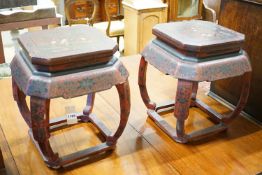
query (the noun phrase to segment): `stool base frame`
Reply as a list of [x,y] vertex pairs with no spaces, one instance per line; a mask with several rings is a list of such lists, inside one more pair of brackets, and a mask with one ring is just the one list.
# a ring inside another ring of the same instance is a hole
[[87,123],[89,122],[96,126],[105,138],[105,142],[104,142],[99,145],[82,150],[59,158],[59,154],[54,152],[50,144],[49,140],[51,132],[64,128],[66,126],[73,126],[71,125],[67,125],[67,121],[66,116],[57,118],[51,120],[49,119],[50,99],[45,99],[37,97],[30,97],[30,110],[28,107],[26,101],[26,96],[18,87],[15,81],[13,79],[13,94],[14,98],[18,105],[20,111],[24,119],[29,127],[29,133],[34,143],[38,149],[41,155],[48,167],[56,169],[65,166],[80,162],[83,160],[96,154],[100,154],[110,150],[114,149],[118,139],[122,134],[127,123],[128,118],[130,110],[130,92],[128,80],[124,83],[115,85],[117,89],[119,95],[121,112],[120,115],[120,122],[116,132],[112,134],[110,130],[92,113],[95,97],[95,93],[89,93],[87,99],[87,104],[82,113],[79,113],[77,116],[78,121]]
[[[158,106],[150,100],[147,90],[146,83],[146,72],[148,63],[143,56],[140,61],[138,80],[139,87],[140,89],[140,93],[144,103],[148,109],[147,113],[152,120],[170,137],[175,141],[181,143],[186,143],[190,141],[193,141],[218,133],[227,129],[228,125],[234,118],[238,116],[243,109],[247,101],[250,87],[251,73],[249,72],[244,73],[242,77],[243,84],[241,94],[237,105],[235,109],[228,115],[222,115],[216,112],[203,102],[196,98],[198,87],[198,82],[188,80],[178,79],[178,83],[175,102],[169,102],[166,104]],[[203,129],[187,134],[185,132],[185,122],[188,117],[190,107],[197,107],[209,115],[211,119],[216,125]],[[165,111],[170,110],[170,108],[174,108],[174,115],[177,120],[176,124],[176,128],[174,128],[163,119],[158,113]]]

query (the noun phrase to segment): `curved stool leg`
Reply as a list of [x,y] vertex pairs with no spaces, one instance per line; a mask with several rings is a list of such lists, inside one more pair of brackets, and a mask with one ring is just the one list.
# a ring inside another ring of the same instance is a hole
[[237,117],[243,109],[248,99],[249,92],[251,80],[251,72],[247,72],[243,75],[242,76],[242,86],[241,93],[239,98],[238,103],[235,109],[228,115],[223,115],[218,113],[212,109],[207,105],[200,100],[197,99],[195,103],[197,104],[195,105],[208,114],[215,123],[226,124],[230,123],[233,119]]
[[48,99],[44,99],[36,97],[31,97],[30,102],[31,111],[32,127],[32,133],[34,141],[36,141],[37,145],[40,149],[40,150],[43,155],[43,157],[48,165],[52,167],[57,166],[60,160],[59,159],[58,154],[55,154],[52,149],[49,142],[50,135],[49,130],[49,112],[50,100]]
[[88,122],[89,120],[89,116],[92,112],[94,106],[95,94],[96,93],[89,93],[87,97],[87,104],[83,111],[84,116],[82,116],[81,120],[84,122]]
[[18,87],[15,81],[13,79],[12,83],[13,89],[13,94],[14,98],[17,102],[20,111],[23,117],[30,128],[29,133],[32,139],[39,150],[42,156],[45,161],[50,167],[54,167],[58,166],[59,160],[58,154],[55,154],[52,150],[48,139],[49,139],[50,136],[49,131],[49,106],[50,100],[41,99],[36,97],[31,97],[30,101],[30,105],[31,111],[29,109],[26,102],[26,96]]
[[29,127],[31,128],[32,124],[31,126],[31,114],[26,102],[26,96],[18,87],[16,83],[12,77],[12,81],[13,95],[14,99],[17,103],[19,110],[22,116],[26,122]]
[[246,104],[248,99],[250,86],[251,82],[251,72],[246,72],[242,77],[242,87],[240,97],[237,105],[233,112],[227,117],[223,117],[222,121],[226,123],[228,123],[232,121],[233,119],[237,117],[244,108]]
[[140,90],[140,94],[142,98],[144,103],[148,109],[150,109],[154,110],[156,108],[156,104],[150,100],[147,90],[146,83],[146,78],[147,66],[148,64],[144,57],[141,57],[139,68],[138,81],[139,88]]
[[107,144],[111,145],[116,144],[116,143],[118,139],[122,134],[126,126],[128,119],[130,111],[130,90],[128,81],[124,83],[116,85],[117,90],[119,95],[120,105],[120,122],[118,127],[115,133],[111,136],[107,137]]

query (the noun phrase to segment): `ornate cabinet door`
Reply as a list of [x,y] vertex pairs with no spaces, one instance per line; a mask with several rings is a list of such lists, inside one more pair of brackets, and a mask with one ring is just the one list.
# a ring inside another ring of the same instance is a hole
[[152,28],[157,24],[162,23],[166,21],[166,16],[161,10],[159,11],[144,13],[142,13],[139,17],[139,32],[138,30],[139,36],[139,52],[141,52],[148,43],[154,36],[152,33]]

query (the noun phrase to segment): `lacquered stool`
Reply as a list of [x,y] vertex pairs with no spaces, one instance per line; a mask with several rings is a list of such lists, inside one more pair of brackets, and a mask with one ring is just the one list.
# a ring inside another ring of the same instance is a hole
[[[169,136],[174,140],[181,143],[200,139],[203,137],[217,133],[227,129],[228,125],[243,109],[247,101],[250,86],[251,72],[251,66],[247,54],[241,48],[244,41],[244,35],[241,34],[212,23],[203,21],[196,21],[188,21],[160,24],[156,25],[153,29],[153,34],[156,35],[156,39],[152,40],[145,48],[142,53],[142,57],[140,62],[138,82],[140,89],[141,96],[148,110],[149,117]],[[213,110],[206,104],[196,98],[198,87],[198,83],[204,81],[213,81],[236,76],[241,76],[243,80],[241,95],[237,105],[233,112],[229,115],[222,115]],[[146,83],[146,72],[148,63],[152,65],[157,69],[162,72],[178,79],[178,82],[175,102],[160,106],[150,100],[147,90]],[[190,107],[198,107],[210,116],[215,125],[210,127],[187,134],[185,132],[185,122],[188,117]],[[158,114],[162,111],[174,106],[174,115],[177,120],[175,129],[170,125]]]
[[[130,108],[130,95],[127,70],[114,54],[118,48],[116,43],[96,29],[86,26],[74,26],[72,27],[58,28],[50,30],[27,33],[20,36],[18,40],[21,46],[21,50],[16,54],[11,64],[13,83],[13,94],[23,117],[30,129],[29,133],[47,165],[52,168],[56,168],[77,162],[87,157],[114,149],[118,139],[121,135],[126,125],[128,119]],[[105,138],[105,142],[97,146],[85,149],[75,153],[61,157],[51,149],[49,140],[51,132],[60,128],[60,126],[66,125],[71,126],[80,122],[90,122],[96,126]],[[116,86],[119,95],[121,112],[120,113],[120,123],[115,133],[112,133],[92,112],[95,96],[95,92],[103,91],[111,88],[112,86]],[[61,97],[66,99],[80,96],[88,94],[87,104],[82,113],[69,114],[64,117],[49,120],[50,99]],[[26,103],[26,96],[30,96],[30,110]]]

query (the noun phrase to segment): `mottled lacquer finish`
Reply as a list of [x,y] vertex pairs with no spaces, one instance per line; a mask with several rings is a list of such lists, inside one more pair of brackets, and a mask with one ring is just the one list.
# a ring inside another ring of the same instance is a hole
[[56,97],[70,98],[78,96],[85,95],[88,93],[102,91],[110,88],[116,84],[120,84],[125,82],[128,77],[128,72],[121,62],[117,59],[112,66],[106,66],[103,68],[86,71],[81,71],[69,74],[65,73],[61,75],[48,77],[43,75],[36,75],[29,67],[18,52],[14,58],[11,64],[11,70],[13,78],[23,92],[29,96],[35,96],[40,97],[45,99],[58,98]]
[[[241,43],[243,42],[244,36],[233,31],[214,24],[198,21],[192,21],[188,22],[182,22],[157,25],[154,29],[157,38],[151,41],[145,48],[142,53],[139,70],[138,82],[142,99],[148,109],[147,113],[152,120],[167,134],[174,140],[181,143],[197,140],[202,138],[225,130],[230,122],[243,110],[248,98],[251,78],[251,66],[247,54],[241,48]],[[203,102],[196,98],[198,87],[198,83],[202,81],[213,81],[236,76],[242,76],[242,86],[241,93],[238,104],[231,114],[223,115],[216,112]],[[172,76],[178,79],[178,83],[175,102],[170,102],[164,105],[159,106],[151,100],[148,94],[146,84],[146,72],[148,63],[152,65],[157,69],[164,73]],[[185,131],[185,122],[188,117],[190,107],[198,107],[210,116],[210,120],[214,121],[215,125],[204,129],[198,130],[188,134]],[[161,117],[159,113],[171,108],[169,107],[174,107],[174,115],[177,119],[176,124],[176,128],[174,128]],[[193,28],[197,30],[194,34]],[[232,45],[231,49],[227,48]],[[191,54],[195,52],[198,54]]]
[[157,38],[169,44],[173,47],[175,47],[182,51],[187,55],[187,54],[195,56],[199,58],[204,58],[209,56],[223,54],[232,52],[239,51],[243,44],[244,40],[244,35],[211,22],[206,21],[194,20],[189,21],[185,21],[169,23],[160,24],[156,25],[153,29],[153,34],[157,36]]
[[[60,45],[52,47],[54,50],[42,52],[45,44],[51,42],[52,38],[44,38],[44,43],[35,43],[31,41],[33,35],[25,35],[20,38],[20,44],[24,47],[15,56],[11,63],[11,67],[13,87],[13,94],[14,98],[17,103],[22,116],[30,128],[29,132],[32,139],[39,151],[43,159],[47,165],[52,168],[58,168],[74,164],[94,155],[104,153],[115,148],[118,139],[124,131],[128,118],[130,110],[130,93],[128,79],[128,72],[124,66],[113,53],[115,52],[115,44],[103,45],[103,43],[96,42],[95,46],[86,48],[87,46],[78,50],[74,48],[64,45],[64,49]],[[71,126],[78,123],[88,123],[92,123],[100,132],[104,138],[102,143],[96,146],[92,147],[61,157],[53,151],[49,141],[51,136],[50,132],[60,129]],[[119,95],[120,107],[120,122],[115,132],[111,132],[92,112],[95,98],[95,93],[101,91],[109,89],[115,86]],[[50,120],[49,116],[50,100],[57,97],[68,98],[78,97],[76,96],[88,95],[86,107],[79,113],[67,114],[66,116],[57,118]],[[77,69],[68,69],[65,67],[61,70],[57,72],[39,71],[35,65],[31,63],[32,59],[30,56],[37,56],[34,57],[37,62],[46,61],[52,66],[52,61],[60,63],[71,61],[76,58],[73,63],[85,65]],[[90,65],[83,60],[78,58],[84,55],[86,59],[103,59],[105,56],[105,52],[110,59],[107,63],[102,64],[98,61],[99,64]],[[58,37],[60,33],[63,40],[68,41],[73,38],[64,33],[66,29],[54,30]],[[26,96],[30,96],[30,109],[28,106],[26,100]],[[78,29],[81,34],[83,28],[79,27],[73,29],[76,34]],[[108,41],[102,34],[94,32],[94,35],[101,37]],[[74,117],[74,123],[68,122],[68,116]],[[72,28],[67,28],[68,32],[72,34]],[[86,37],[91,36],[93,30],[91,30]],[[41,40],[35,38],[34,41],[41,42]],[[67,52],[60,53],[61,49]],[[45,34],[49,37],[48,30]],[[78,44],[75,40],[73,44]],[[93,40],[93,37],[88,38]],[[56,52],[56,48],[59,53]]]
[[76,25],[78,26],[67,27],[63,27],[33,32],[22,34],[24,35],[19,36],[18,41],[29,60],[30,60],[37,70],[51,72],[56,72],[84,67],[89,65],[93,65],[101,63],[105,63],[109,61],[112,55],[117,51],[118,47],[117,43],[109,38],[104,34],[97,29],[90,27],[86,25]]
[[210,57],[200,60],[194,57],[187,56],[180,53],[180,52],[159,40],[155,39],[146,46],[142,53],[143,57],[152,65],[158,69],[162,72],[166,73],[176,78],[195,81],[212,81],[242,75],[246,72],[251,72],[251,65],[248,58],[247,54],[243,51],[232,53],[230,54]]

